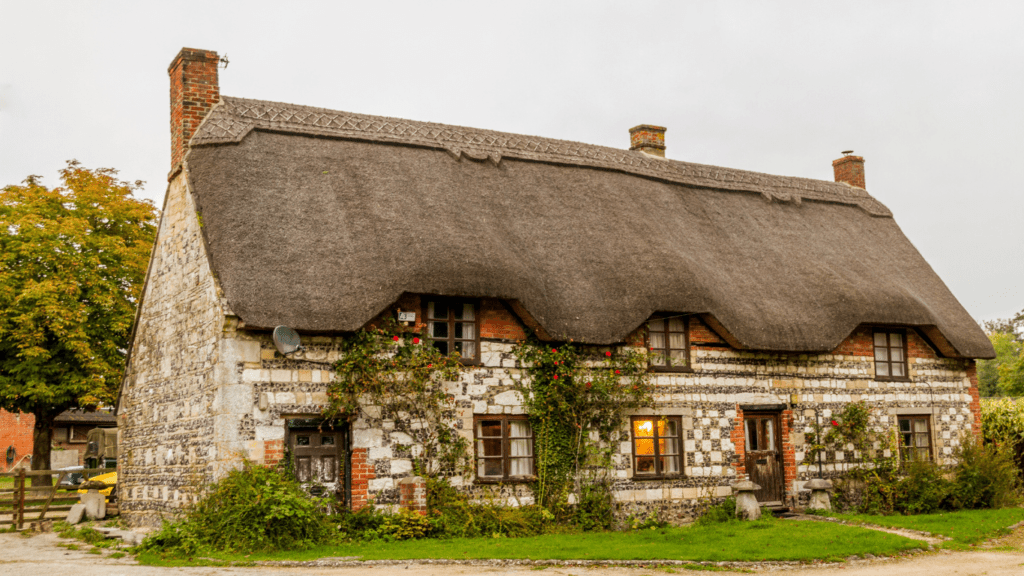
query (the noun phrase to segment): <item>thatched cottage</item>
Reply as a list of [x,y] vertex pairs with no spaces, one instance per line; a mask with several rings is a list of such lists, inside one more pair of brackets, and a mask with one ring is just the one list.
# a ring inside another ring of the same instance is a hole
[[[265,464],[280,460],[285,451],[323,463],[316,470],[351,505],[396,503],[411,457],[386,422],[357,420],[326,431],[316,429],[339,340],[378,317],[411,310],[440,345],[460,349],[469,368],[454,388],[464,435],[471,440],[485,428],[505,439],[530,437],[511,386],[520,366],[510,350],[532,329],[543,338],[615,347],[639,336],[669,359],[655,369],[657,408],[627,422],[616,455],[614,499],[622,514],[655,510],[669,518],[686,517],[700,496],[724,496],[738,477],[750,477],[765,488],[757,495],[764,504],[792,502],[811,473],[804,455],[812,423],[856,400],[871,402],[876,424],[895,428],[916,457],[949,458],[959,439],[980,425],[975,359],[994,356],[987,338],[895,223],[889,210],[864,189],[863,158],[847,155],[835,161],[836,182],[776,176],[665,159],[663,127],[638,126],[627,150],[550,139],[220,96],[216,53],[183,48],[171,65],[172,170],[119,401],[121,510],[132,525],[152,524],[194,499],[198,487],[248,458]],[[456,479],[469,489],[479,481],[525,482],[530,468],[504,454],[475,454],[500,458],[487,477]],[[299,332],[307,349],[285,357],[275,351],[270,330],[282,324]]]

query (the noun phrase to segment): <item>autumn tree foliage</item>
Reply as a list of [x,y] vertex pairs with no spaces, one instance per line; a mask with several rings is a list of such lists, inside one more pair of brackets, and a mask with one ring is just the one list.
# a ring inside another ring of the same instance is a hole
[[0,408],[34,414],[35,422],[32,469],[49,468],[52,421],[60,412],[73,407],[94,407],[113,402],[124,363],[129,336],[156,230],[157,211],[151,201],[134,198],[133,193],[141,188],[142,182],[129,183],[118,180],[114,169],[86,169],[73,160],[60,173],[61,185],[51,189],[41,184],[38,176],[30,176],[20,185],[5,186],[0,192]]

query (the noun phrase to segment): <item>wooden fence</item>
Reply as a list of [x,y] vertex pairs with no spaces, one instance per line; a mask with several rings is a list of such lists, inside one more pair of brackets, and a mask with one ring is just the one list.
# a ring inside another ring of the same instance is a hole
[[[14,483],[13,488],[7,487],[6,483],[0,483],[0,527],[12,525],[19,530],[23,529],[26,522],[33,522],[48,519],[58,519],[64,515],[47,517],[48,513],[65,513],[71,509],[70,500],[78,501],[78,486],[61,486],[61,482],[68,476],[74,473],[88,477],[115,471],[105,468],[66,471],[56,470],[20,470],[13,472],[0,473],[0,479],[13,477]],[[41,476],[52,476],[56,478],[52,486],[31,487],[26,480]]]

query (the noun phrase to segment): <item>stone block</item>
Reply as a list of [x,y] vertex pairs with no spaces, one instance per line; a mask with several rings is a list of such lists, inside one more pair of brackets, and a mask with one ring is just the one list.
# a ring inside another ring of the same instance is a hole
[[361,429],[352,431],[352,448],[374,448],[382,446],[383,438],[383,432],[378,429]]
[[521,396],[517,391],[511,390],[496,395],[493,400],[493,403],[505,406],[521,405]]
[[66,522],[73,525],[81,522],[85,514],[86,505],[82,503],[73,505],[67,515]]
[[80,502],[84,507],[84,512],[86,517],[91,520],[101,520],[105,518],[106,514],[106,497],[95,490],[90,490],[80,496]]

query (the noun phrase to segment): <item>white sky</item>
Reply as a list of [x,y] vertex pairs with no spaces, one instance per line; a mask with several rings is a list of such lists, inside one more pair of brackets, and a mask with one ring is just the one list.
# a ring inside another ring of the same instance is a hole
[[1006,317],[1024,307],[1024,188],[1020,174],[1024,149],[1024,2],[863,1],[747,2],[449,2],[149,1],[117,2],[0,0],[3,46],[0,50],[0,186],[19,183],[32,173],[52,187],[65,160],[75,158],[88,167],[117,167],[123,179],[148,181],[144,195],[161,205],[169,169],[168,65],[182,46],[214,50],[231,58],[220,78],[222,94],[528,134],[627,148],[630,127],[644,122],[666,126],[669,158],[786,175],[832,180],[831,161],[848,148],[865,157],[867,190],[892,210],[903,230],[976,320]]

